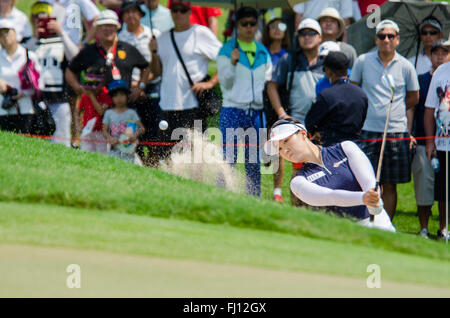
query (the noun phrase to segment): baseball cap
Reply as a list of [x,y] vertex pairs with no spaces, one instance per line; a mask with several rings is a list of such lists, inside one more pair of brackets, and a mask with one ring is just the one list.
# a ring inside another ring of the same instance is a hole
[[429,25],[437,29],[441,32],[442,32],[442,26],[440,22],[437,19],[433,18],[430,18],[426,19],[421,23],[419,27],[419,31],[423,31],[421,30],[427,25]]
[[311,29],[316,31],[317,32],[321,35],[322,33],[321,28],[319,24],[316,20],[309,18],[305,18],[299,25],[297,31],[299,31],[303,29]]
[[445,41],[443,43],[444,46],[450,46],[450,36],[449,34],[449,38]]
[[333,18],[337,20],[339,25],[339,30],[338,38],[344,33],[345,29],[345,23],[341,16],[340,16],[338,11],[334,8],[332,7],[328,7],[323,10],[320,15],[317,19],[319,22],[320,24],[320,20],[325,17],[329,17]]
[[393,28],[398,34],[400,31],[400,30],[398,26],[394,21],[390,20],[382,20],[376,27],[376,34],[380,33],[384,28]]
[[341,51],[339,44],[333,41],[324,41],[319,47],[319,55],[320,57],[324,57],[328,55],[330,52]]
[[101,11],[99,15],[97,20],[94,22],[94,26],[107,25],[109,24],[116,25],[118,29],[122,26],[119,22],[119,19],[117,15],[114,11],[110,10],[103,10],[105,11]]
[[139,1],[131,0],[124,0],[120,9],[119,16],[121,20],[123,20],[122,17],[123,13],[127,10],[133,7],[137,9],[140,13],[142,17],[146,14],[142,9]]
[[264,150],[268,156],[272,156],[278,154],[279,149],[278,142],[279,141],[289,137],[290,136],[301,130],[307,132],[306,127],[299,122],[293,119],[281,119],[274,123],[271,129],[270,134],[270,138],[265,142],[264,146]]
[[349,65],[349,60],[346,55],[342,52],[330,52],[326,57],[324,61],[324,67],[327,67],[328,69],[335,70],[344,70],[348,69]]
[[442,48],[448,51],[450,50],[450,40],[444,41],[446,40],[440,39],[436,41],[435,41],[432,46],[431,51],[432,54],[437,48]]
[[128,84],[123,80],[113,80],[108,86],[108,93],[110,96],[114,95],[114,93],[120,90],[121,91],[125,91],[128,95],[130,92],[130,90]]
[[15,27],[13,22],[8,19],[1,19],[0,22],[0,29],[14,29],[15,31]]
[[182,5],[190,8],[191,6],[191,5],[190,1],[174,0],[170,1],[169,2],[168,8],[170,9],[172,6],[177,5]]
[[36,15],[42,13],[46,13],[47,15],[51,15],[53,9],[52,8],[51,4],[50,4],[47,2],[41,1],[37,1],[37,2],[33,4],[30,10],[31,15]]

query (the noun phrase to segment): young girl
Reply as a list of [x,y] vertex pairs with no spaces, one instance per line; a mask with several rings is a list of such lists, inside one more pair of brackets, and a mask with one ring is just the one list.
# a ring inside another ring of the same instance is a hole
[[106,111],[103,118],[103,134],[106,139],[111,145],[110,155],[131,162],[133,162],[135,158],[135,143],[139,136],[143,134],[145,130],[136,111],[127,107],[128,100],[128,96],[130,93],[129,87],[124,80],[117,80],[112,82],[108,87],[108,90],[113,102],[113,108]]
[[[297,174],[292,180],[290,186],[293,193],[302,201],[312,206],[321,207],[343,216],[347,216],[358,219],[360,225],[396,232],[387,213],[382,206],[379,193],[374,190],[376,181],[372,166],[369,160],[356,144],[350,141],[345,141],[329,147],[323,147],[313,144],[308,138],[306,128],[298,122],[292,119],[283,119],[276,122],[272,127],[269,140],[265,143],[264,148],[267,154],[272,155],[279,153],[281,157],[291,162],[304,164]],[[370,214],[375,215],[373,223],[370,220]]]

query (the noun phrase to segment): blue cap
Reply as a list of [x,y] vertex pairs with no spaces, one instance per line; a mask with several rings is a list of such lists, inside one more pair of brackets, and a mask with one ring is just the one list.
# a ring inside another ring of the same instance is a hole
[[128,95],[130,92],[130,90],[128,84],[123,80],[113,80],[108,86],[108,91],[109,95],[111,95],[116,91],[120,90],[125,91]]

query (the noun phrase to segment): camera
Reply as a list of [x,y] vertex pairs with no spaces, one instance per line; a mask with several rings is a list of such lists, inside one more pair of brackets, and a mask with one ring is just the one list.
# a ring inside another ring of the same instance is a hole
[[50,20],[51,21],[56,20],[56,18],[54,17],[40,17],[38,21],[38,25],[41,30],[38,35],[39,39],[44,38],[48,38],[56,36],[56,33],[52,32],[49,31],[47,26]]
[[8,90],[4,93],[3,94],[4,99],[1,107],[5,110],[8,110],[16,105],[17,105],[17,100],[16,100],[11,97],[18,95],[18,90],[15,88],[10,87],[12,86],[8,86],[7,89]]

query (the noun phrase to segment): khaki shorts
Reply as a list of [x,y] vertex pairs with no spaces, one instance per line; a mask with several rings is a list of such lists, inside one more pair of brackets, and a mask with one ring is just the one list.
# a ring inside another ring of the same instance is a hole
[[413,157],[412,166],[412,171],[414,182],[414,186],[416,201],[417,206],[432,206],[434,202],[434,180],[435,174],[430,162],[427,157],[424,145],[417,145],[416,151]]

